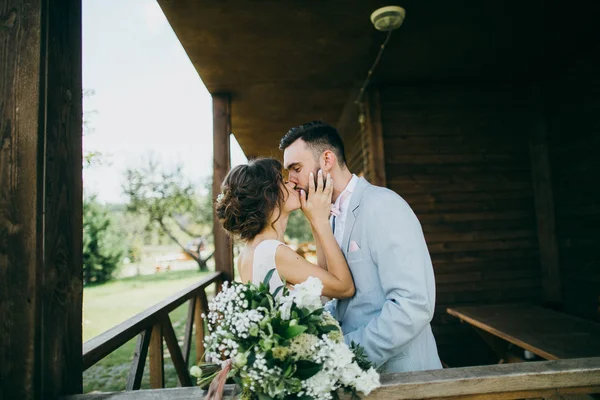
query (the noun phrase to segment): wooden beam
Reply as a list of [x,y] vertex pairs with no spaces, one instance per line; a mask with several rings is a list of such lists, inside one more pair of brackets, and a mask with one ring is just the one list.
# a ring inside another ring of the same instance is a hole
[[[560,273],[560,265],[555,223],[555,211],[547,134],[546,117],[543,112],[538,112],[535,119],[530,142],[530,151],[532,178],[537,225],[538,239],[544,296],[544,300],[548,305],[559,306],[562,302],[562,289]],[[539,109],[543,100],[539,95],[536,99],[538,103],[534,107]]]
[[365,118],[365,126],[369,151],[368,159],[369,173],[369,177],[372,184],[379,186],[385,187],[387,184],[385,166],[385,158],[383,138],[381,114],[381,108],[379,91],[375,88],[370,88],[367,94],[365,109],[366,113]]
[[149,357],[150,387],[155,389],[164,388],[164,363],[163,340],[162,324],[159,322],[153,326],[149,346]]
[[79,393],[82,389],[81,347],[82,279],[82,248],[81,101],[81,2],[76,0],[62,2],[3,0],[0,4],[0,188],[0,313],[3,319],[0,344],[0,398],[53,398],[61,394]]
[[151,327],[138,335],[138,339],[135,350],[126,387],[128,391],[140,389],[148,351],[152,331]]
[[83,296],[82,215],[82,43],[82,0],[69,0],[64,2],[45,2],[48,15],[46,19],[46,76],[46,116],[44,212],[44,287],[42,308],[43,346],[42,354],[43,390],[45,398],[68,393],[80,393],[82,389],[82,300]]
[[[221,185],[230,169],[230,148],[231,118],[230,97],[226,94],[213,94],[213,146],[214,150],[213,165],[213,204],[216,200],[216,198],[221,191]],[[214,259],[215,258],[216,271],[224,272],[226,280],[232,280],[234,276],[233,261],[233,252],[232,241],[224,229],[215,214],[214,218],[213,229],[215,249]]]
[[0,331],[0,398],[39,398],[41,388],[39,371],[41,324],[35,323],[39,318],[41,284],[43,228],[43,143],[43,121],[40,117],[41,31],[42,10],[39,2],[23,2],[18,0],[0,2],[0,202],[0,314],[3,320]]
[[194,321],[197,298],[191,298],[188,302],[188,311],[184,336],[183,356],[186,367],[189,367],[189,359],[190,355],[193,332]]
[[204,320],[202,316],[203,313],[208,313],[208,304],[207,297],[205,292],[200,292],[198,297],[196,298],[195,315],[194,321],[196,330],[195,334],[196,352],[196,363],[205,362],[205,348],[204,339],[205,337]]
[[[381,387],[372,392],[367,398],[371,400],[388,400],[392,399],[403,400],[431,399],[476,400],[502,400],[558,396],[558,395],[596,393],[600,390],[600,358],[587,358],[566,360],[504,364],[410,372],[381,375]],[[178,388],[159,391],[155,390],[146,390],[138,392],[127,392],[105,393],[70,396],[62,400],[156,400],[161,399],[178,400],[203,398],[207,392],[197,387]],[[233,398],[240,391],[235,385],[225,385],[224,397]],[[341,400],[349,400],[351,396],[338,391]]]
[[167,314],[163,320],[163,330],[164,338],[168,348],[171,358],[179,379],[181,386],[192,386],[191,380],[188,368],[185,362],[180,348],[178,342],[177,337],[169,317]]

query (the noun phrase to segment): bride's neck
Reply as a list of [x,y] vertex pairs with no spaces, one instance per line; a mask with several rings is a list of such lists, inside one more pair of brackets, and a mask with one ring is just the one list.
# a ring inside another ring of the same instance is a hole
[[286,229],[289,217],[289,213],[282,213],[279,217],[276,222],[270,221],[268,224],[252,241],[255,245],[265,240],[273,239],[283,242]]

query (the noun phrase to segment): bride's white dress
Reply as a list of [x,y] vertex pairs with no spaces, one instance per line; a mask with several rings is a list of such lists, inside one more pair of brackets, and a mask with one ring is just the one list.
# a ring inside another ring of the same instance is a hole
[[265,278],[269,271],[275,268],[275,270],[269,282],[269,289],[272,294],[276,289],[284,284],[277,271],[275,261],[275,253],[280,244],[285,246],[285,244],[277,240],[269,240],[265,240],[257,245],[254,251],[252,283],[259,285]]

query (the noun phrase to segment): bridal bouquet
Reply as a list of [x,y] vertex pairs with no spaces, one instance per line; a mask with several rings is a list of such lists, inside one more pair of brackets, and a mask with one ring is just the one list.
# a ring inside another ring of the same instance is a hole
[[190,373],[197,378],[199,386],[204,386],[213,381],[209,390],[221,392],[226,378],[230,377],[242,387],[242,398],[247,400],[296,399],[337,400],[336,390],[340,388],[356,397],[359,391],[366,395],[379,386],[379,376],[368,360],[362,348],[353,344],[350,348],[344,343],[342,333],[338,323],[321,305],[320,297],[323,287],[319,279],[311,277],[305,282],[294,286],[294,290],[290,291],[284,285],[271,294],[268,285],[274,270],[271,270],[261,285],[232,283],[223,285],[223,290],[210,302],[208,316],[209,334],[205,339],[207,363],[192,367]]

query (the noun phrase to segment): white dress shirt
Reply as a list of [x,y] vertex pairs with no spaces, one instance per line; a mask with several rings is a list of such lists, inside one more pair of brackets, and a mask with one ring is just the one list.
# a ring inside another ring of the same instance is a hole
[[340,215],[335,218],[331,217],[332,223],[335,223],[334,235],[341,249],[345,225],[346,218],[352,195],[352,193],[356,186],[358,182],[358,178],[354,173],[351,179],[342,193],[346,192],[347,193],[344,197],[344,200],[342,204],[339,203],[342,197],[341,193],[333,204],[340,209]]

